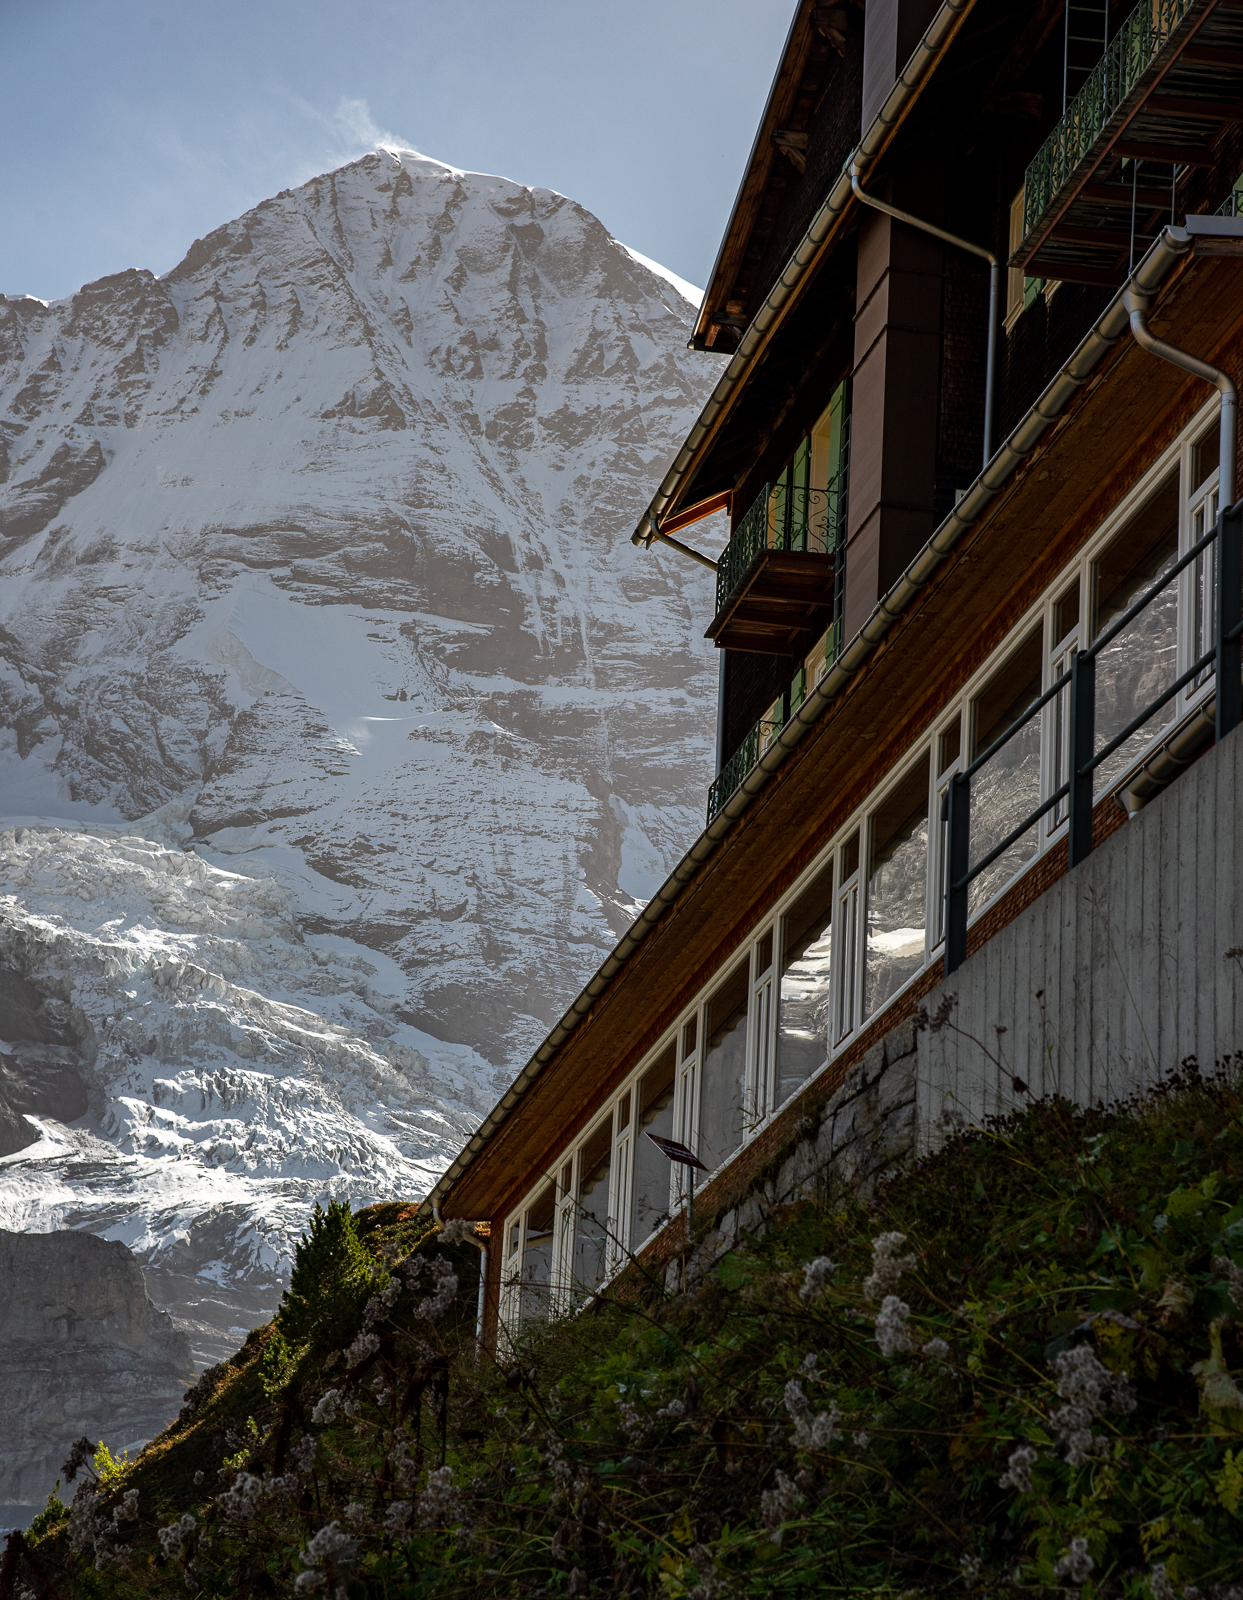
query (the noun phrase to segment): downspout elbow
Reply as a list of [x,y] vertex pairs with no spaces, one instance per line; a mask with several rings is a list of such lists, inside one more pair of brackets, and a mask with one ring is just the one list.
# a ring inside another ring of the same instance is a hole
[[1130,330],[1137,344],[1145,351],[1215,386],[1221,395],[1220,436],[1219,504],[1224,509],[1235,501],[1238,401],[1237,387],[1229,375],[1205,361],[1155,336],[1148,326],[1146,317],[1151,298],[1141,290],[1129,287],[1123,293],[1123,304],[1128,313]]

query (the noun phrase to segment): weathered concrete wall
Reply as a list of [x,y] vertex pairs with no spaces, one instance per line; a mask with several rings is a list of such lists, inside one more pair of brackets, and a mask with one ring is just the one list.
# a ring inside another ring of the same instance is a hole
[[1204,1071],[1243,1048],[1243,809],[1239,802],[1243,765],[1243,729],[1205,755],[1125,826],[978,951],[926,1001],[930,1013],[948,1001],[949,1026],[919,1035],[917,1072],[920,1139],[930,1141],[943,1121],[976,1120],[1025,1098],[1012,1082],[1016,1077],[1036,1096],[1060,1094],[1084,1104],[1114,1099],[1151,1084],[1193,1056]]
[[856,1187],[892,1169],[918,1150],[933,1149],[945,1130],[1013,1109],[1031,1096],[1061,1094],[1082,1104],[1119,1099],[1155,1083],[1192,1056],[1205,1071],[1243,1049],[1243,758],[1243,728],[1207,754],[1098,849],[1001,930],[925,1001],[930,1024],[907,1019],[870,1049],[823,1104],[810,1085],[800,1131],[765,1168],[732,1185],[733,1196],[694,1254],[703,1266],[743,1233],[761,1231],[771,1208],[845,1184]]

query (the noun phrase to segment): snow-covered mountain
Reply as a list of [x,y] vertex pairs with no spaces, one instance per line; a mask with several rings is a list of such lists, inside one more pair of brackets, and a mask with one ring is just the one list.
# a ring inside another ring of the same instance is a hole
[[91,1111],[69,1126],[36,1115],[40,1140],[0,1160],[0,1226],[85,1228],[125,1239],[146,1262],[231,1282],[274,1283],[314,1197],[421,1193],[700,827],[710,756],[716,671],[703,634],[712,575],[667,553],[636,557],[627,533],[717,375],[717,360],[685,350],[693,309],[671,278],[613,240],[595,218],[564,196],[442,166],[410,151],[381,151],[266,202],[205,238],[162,280],[138,269],[97,281],[66,301],[0,300],[0,962],[37,988],[88,1090]]

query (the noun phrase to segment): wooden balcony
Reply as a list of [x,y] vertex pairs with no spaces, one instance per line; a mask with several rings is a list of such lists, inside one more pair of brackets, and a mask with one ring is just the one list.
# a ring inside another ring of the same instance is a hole
[[802,656],[827,625],[839,586],[841,537],[844,532],[844,487],[818,491],[782,483],[766,485],[741,521],[718,563],[716,613],[706,635],[720,648],[771,655]]
[[1008,263],[1031,277],[1117,286],[1166,223],[1178,218],[1178,185],[1187,172],[1214,164],[1214,147],[1227,127],[1243,120],[1243,7],[1238,0],[1142,0],[1114,38],[1030,166],[1025,177],[1024,238]]

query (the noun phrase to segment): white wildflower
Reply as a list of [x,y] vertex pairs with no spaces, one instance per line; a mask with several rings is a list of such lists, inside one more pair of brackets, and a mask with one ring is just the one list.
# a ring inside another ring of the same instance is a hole
[[114,1527],[124,1520],[132,1520],[136,1519],[139,1491],[135,1488],[131,1488],[114,1507],[112,1513],[112,1520]]
[[[315,1439],[309,1435],[304,1435],[297,1445],[293,1447],[291,1453],[297,1469],[303,1475],[310,1473],[313,1468],[317,1448]],[[328,1391],[334,1395],[336,1391]]]
[[343,1514],[346,1521],[357,1521],[363,1519],[367,1516],[367,1506],[360,1502],[350,1502],[345,1508]]
[[1038,1453],[1034,1448],[1025,1445],[1019,1447],[1010,1455],[1006,1471],[998,1481],[1001,1487],[1011,1487],[1020,1493],[1030,1493],[1033,1489],[1031,1477],[1031,1469],[1039,1459]]
[[321,1398],[312,1411],[312,1422],[318,1424],[330,1424],[335,1420],[339,1410],[341,1401],[340,1391],[334,1388],[329,1388]]
[[345,1400],[343,1408],[345,1415],[353,1419],[358,1419],[361,1415],[361,1403],[357,1396],[351,1396]]
[[180,1518],[158,1530],[158,1538],[163,1556],[167,1559],[173,1559],[179,1552],[183,1544],[196,1530],[196,1518],[190,1513],[186,1513]]
[[853,1441],[856,1446],[862,1449],[867,1447],[870,1443],[870,1435],[864,1430],[860,1430],[853,1435]]
[[1057,1394],[1067,1403],[1051,1412],[1050,1423],[1065,1451],[1065,1459],[1071,1466],[1082,1466],[1108,1452],[1108,1441],[1091,1433],[1091,1425],[1107,1408],[1125,1414],[1135,1409],[1136,1397],[1126,1377],[1110,1373],[1087,1345],[1060,1352],[1051,1364],[1057,1376]]
[[475,1222],[459,1218],[449,1219],[440,1232],[441,1243],[450,1244],[470,1241],[476,1239],[476,1226]]
[[905,1242],[906,1236],[898,1232],[889,1232],[878,1237],[872,1243],[873,1261],[871,1274],[863,1281],[862,1288],[864,1295],[870,1300],[879,1302],[896,1290],[903,1273],[914,1267],[918,1259],[915,1254],[899,1257],[896,1253]]
[[895,1295],[889,1293],[884,1299],[875,1322],[877,1341],[882,1355],[889,1357],[911,1349],[911,1340],[906,1325],[911,1309]]
[[347,1366],[353,1367],[373,1355],[379,1350],[381,1341],[379,1337],[373,1333],[365,1332],[359,1334],[345,1352],[345,1359]]
[[836,1402],[832,1403],[829,1410],[818,1413],[813,1419],[810,1404],[797,1381],[792,1379],[787,1382],[784,1392],[784,1403],[795,1425],[789,1441],[799,1448],[823,1452],[840,1434],[841,1412]]
[[238,1520],[255,1513],[262,1491],[262,1481],[259,1477],[243,1472],[239,1472],[232,1486],[218,1496],[217,1504],[227,1517]]
[[420,1526],[424,1528],[444,1528],[456,1523],[466,1523],[469,1519],[460,1492],[453,1486],[453,1469],[446,1465],[430,1473],[426,1489],[418,1498],[417,1517]]
[[679,1398],[675,1398],[666,1405],[657,1410],[656,1417],[664,1419],[679,1419],[686,1414],[686,1406],[685,1401]]
[[451,1305],[458,1287],[458,1279],[449,1262],[438,1255],[430,1260],[429,1267],[436,1284],[434,1294],[419,1303],[414,1312],[415,1316],[431,1321],[437,1320]]
[[808,1301],[823,1291],[832,1275],[838,1270],[838,1264],[827,1257],[821,1256],[807,1263],[804,1268],[804,1281],[800,1291],[800,1299]]
[[378,1321],[390,1311],[401,1294],[401,1282],[394,1276],[383,1291],[369,1300],[364,1310],[363,1323],[364,1330],[370,1329],[374,1322]]
[[947,1361],[950,1354],[950,1348],[947,1342],[938,1336],[924,1343],[921,1353],[926,1357],[941,1361]]
[[413,1512],[413,1505],[409,1502],[393,1501],[387,1509],[384,1520],[384,1530],[392,1535],[405,1529],[409,1523]]
[[779,1469],[776,1475],[776,1486],[772,1489],[763,1491],[761,1495],[761,1516],[772,1542],[781,1543],[781,1524],[789,1518],[801,1499],[797,1484]]
[[617,1407],[623,1433],[629,1442],[636,1445],[642,1442],[650,1430],[650,1425],[633,1403],[626,1400],[620,1400]]
[[800,1364],[799,1371],[809,1378],[814,1380],[818,1375],[818,1355],[814,1352],[809,1352]]
[[327,1562],[345,1565],[352,1561],[357,1549],[357,1543],[343,1532],[338,1521],[333,1521],[321,1529],[308,1543],[302,1554],[303,1564],[316,1568],[321,1567]]
[[299,1574],[295,1582],[294,1587],[296,1594],[305,1594],[314,1592],[324,1587],[327,1582],[326,1576],[322,1571],[314,1570],[306,1570]]
[[1230,1259],[1223,1257],[1214,1257],[1212,1263],[1214,1271],[1226,1277],[1228,1281],[1230,1295],[1236,1309],[1243,1311],[1243,1270]]
[[962,1556],[959,1563],[962,1582],[969,1587],[973,1587],[979,1580],[983,1572],[983,1565],[977,1557],[968,1554]]
[[1055,1579],[1066,1580],[1075,1585],[1081,1585],[1087,1582],[1094,1568],[1095,1564],[1088,1551],[1086,1538],[1081,1536],[1072,1539],[1069,1548],[1054,1567],[1053,1574]]

